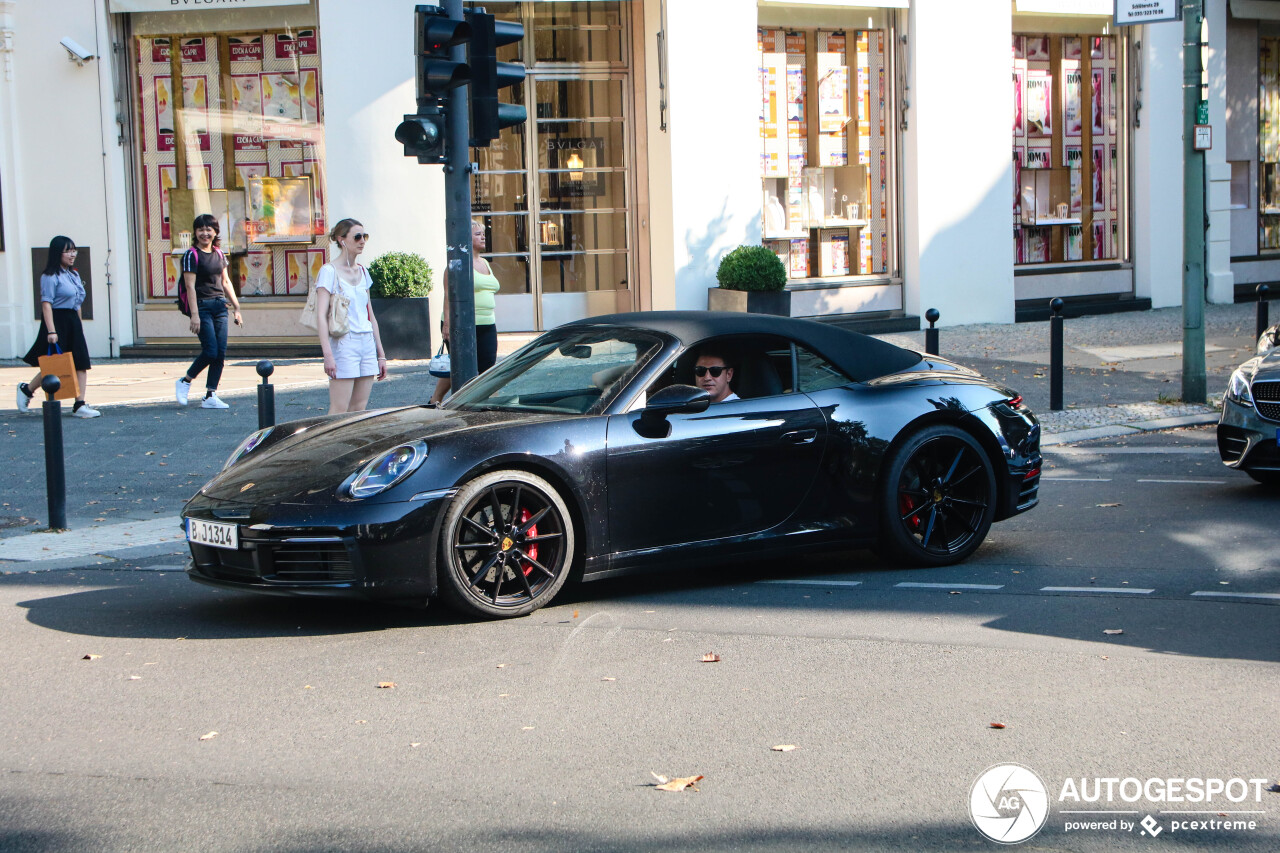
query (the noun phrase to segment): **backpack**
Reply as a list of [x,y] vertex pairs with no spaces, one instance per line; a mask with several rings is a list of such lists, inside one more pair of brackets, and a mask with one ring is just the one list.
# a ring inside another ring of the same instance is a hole
[[[184,315],[190,317],[192,313],[192,307],[189,302],[182,270],[180,264],[176,303],[180,312]],[[215,247],[214,249],[222,259],[225,268],[229,263],[225,255],[220,248]],[[183,254],[183,262],[191,254],[196,252],[194,245]],[[199,261],[198,254],[195,254],[197,266]]]

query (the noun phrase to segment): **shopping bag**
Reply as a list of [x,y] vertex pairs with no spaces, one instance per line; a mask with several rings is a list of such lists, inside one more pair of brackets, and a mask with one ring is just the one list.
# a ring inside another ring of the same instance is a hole
[[447,343],[442,343],[437,353],[429,362],[428,371],[431,376],[438,378],[448,378],[451,373],[451,361],[450,356],[447,350]]
[[38,357],[38,363],[41,373],[45,375],[54,375],[58,377],[61,384],[59,389],[54,395],[54,399],[61,400],[78,398],[79,390],[73,354],[69,352],[62,352],[59,346],[55,345],[57,352]]

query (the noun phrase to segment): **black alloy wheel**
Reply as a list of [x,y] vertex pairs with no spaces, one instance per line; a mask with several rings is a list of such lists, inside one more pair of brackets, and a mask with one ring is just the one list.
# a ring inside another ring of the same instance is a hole
[[943,566],[964,560],[980,546],[989,531],[995,510],[996,485],[991,462],[974,438],[960,428],[936,424],[916,432],[894,451],[886,465],[886,475],[882,488],[882,544],[890,554],[914,565]]
[[446,604],[462,613],[490,618],[510,617],[528,614],[549,602],[564,584],[572,567],[575,549],[573,525],[566,505],[554,487],[538,476],[519,470],[502,470],[483,475],[464,485],[449,507],[442,530],[439,587]]

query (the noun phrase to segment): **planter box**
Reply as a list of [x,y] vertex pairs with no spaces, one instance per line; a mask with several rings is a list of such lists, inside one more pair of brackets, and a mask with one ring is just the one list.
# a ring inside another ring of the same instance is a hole
[[708,290],[708,309],[715,311],[733,311],[776,315],[789,317],[791,308],[791,293],[787,291],[736,291],[715,287]]
[[429,359],[433,356],[429,303],[428,297],[412,297],[408,298],[371,298],[371,304],[379,326],[380,336],[386,356],[390,359]]

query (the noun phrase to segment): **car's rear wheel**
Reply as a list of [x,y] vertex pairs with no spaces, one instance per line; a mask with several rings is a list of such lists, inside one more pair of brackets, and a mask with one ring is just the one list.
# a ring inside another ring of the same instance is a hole
[[1246,469],[1246,473],[1257,482],[1264,485],[1273,487],[1280,486],[1280,472],[1270,471],[1250,470]]
[[996,485],[991,462],[977,441],[963,430],[947,425],[933,425],[914,433],[892,453],[886,465],[886,474],[881,487],[881,551],[916,566],[947,566],[965,559],[980,546],[988,532],[994,516]]
[[439,578],[442,598],[450,607],[465,614],[497,618],[525,615],[545,605],[561,589],[571,570],[575,548],[573,526],[567,506],[554,487],[540,477],[524,471],[504,470],[482,475],[463,486],[448,509],[442,529]]

